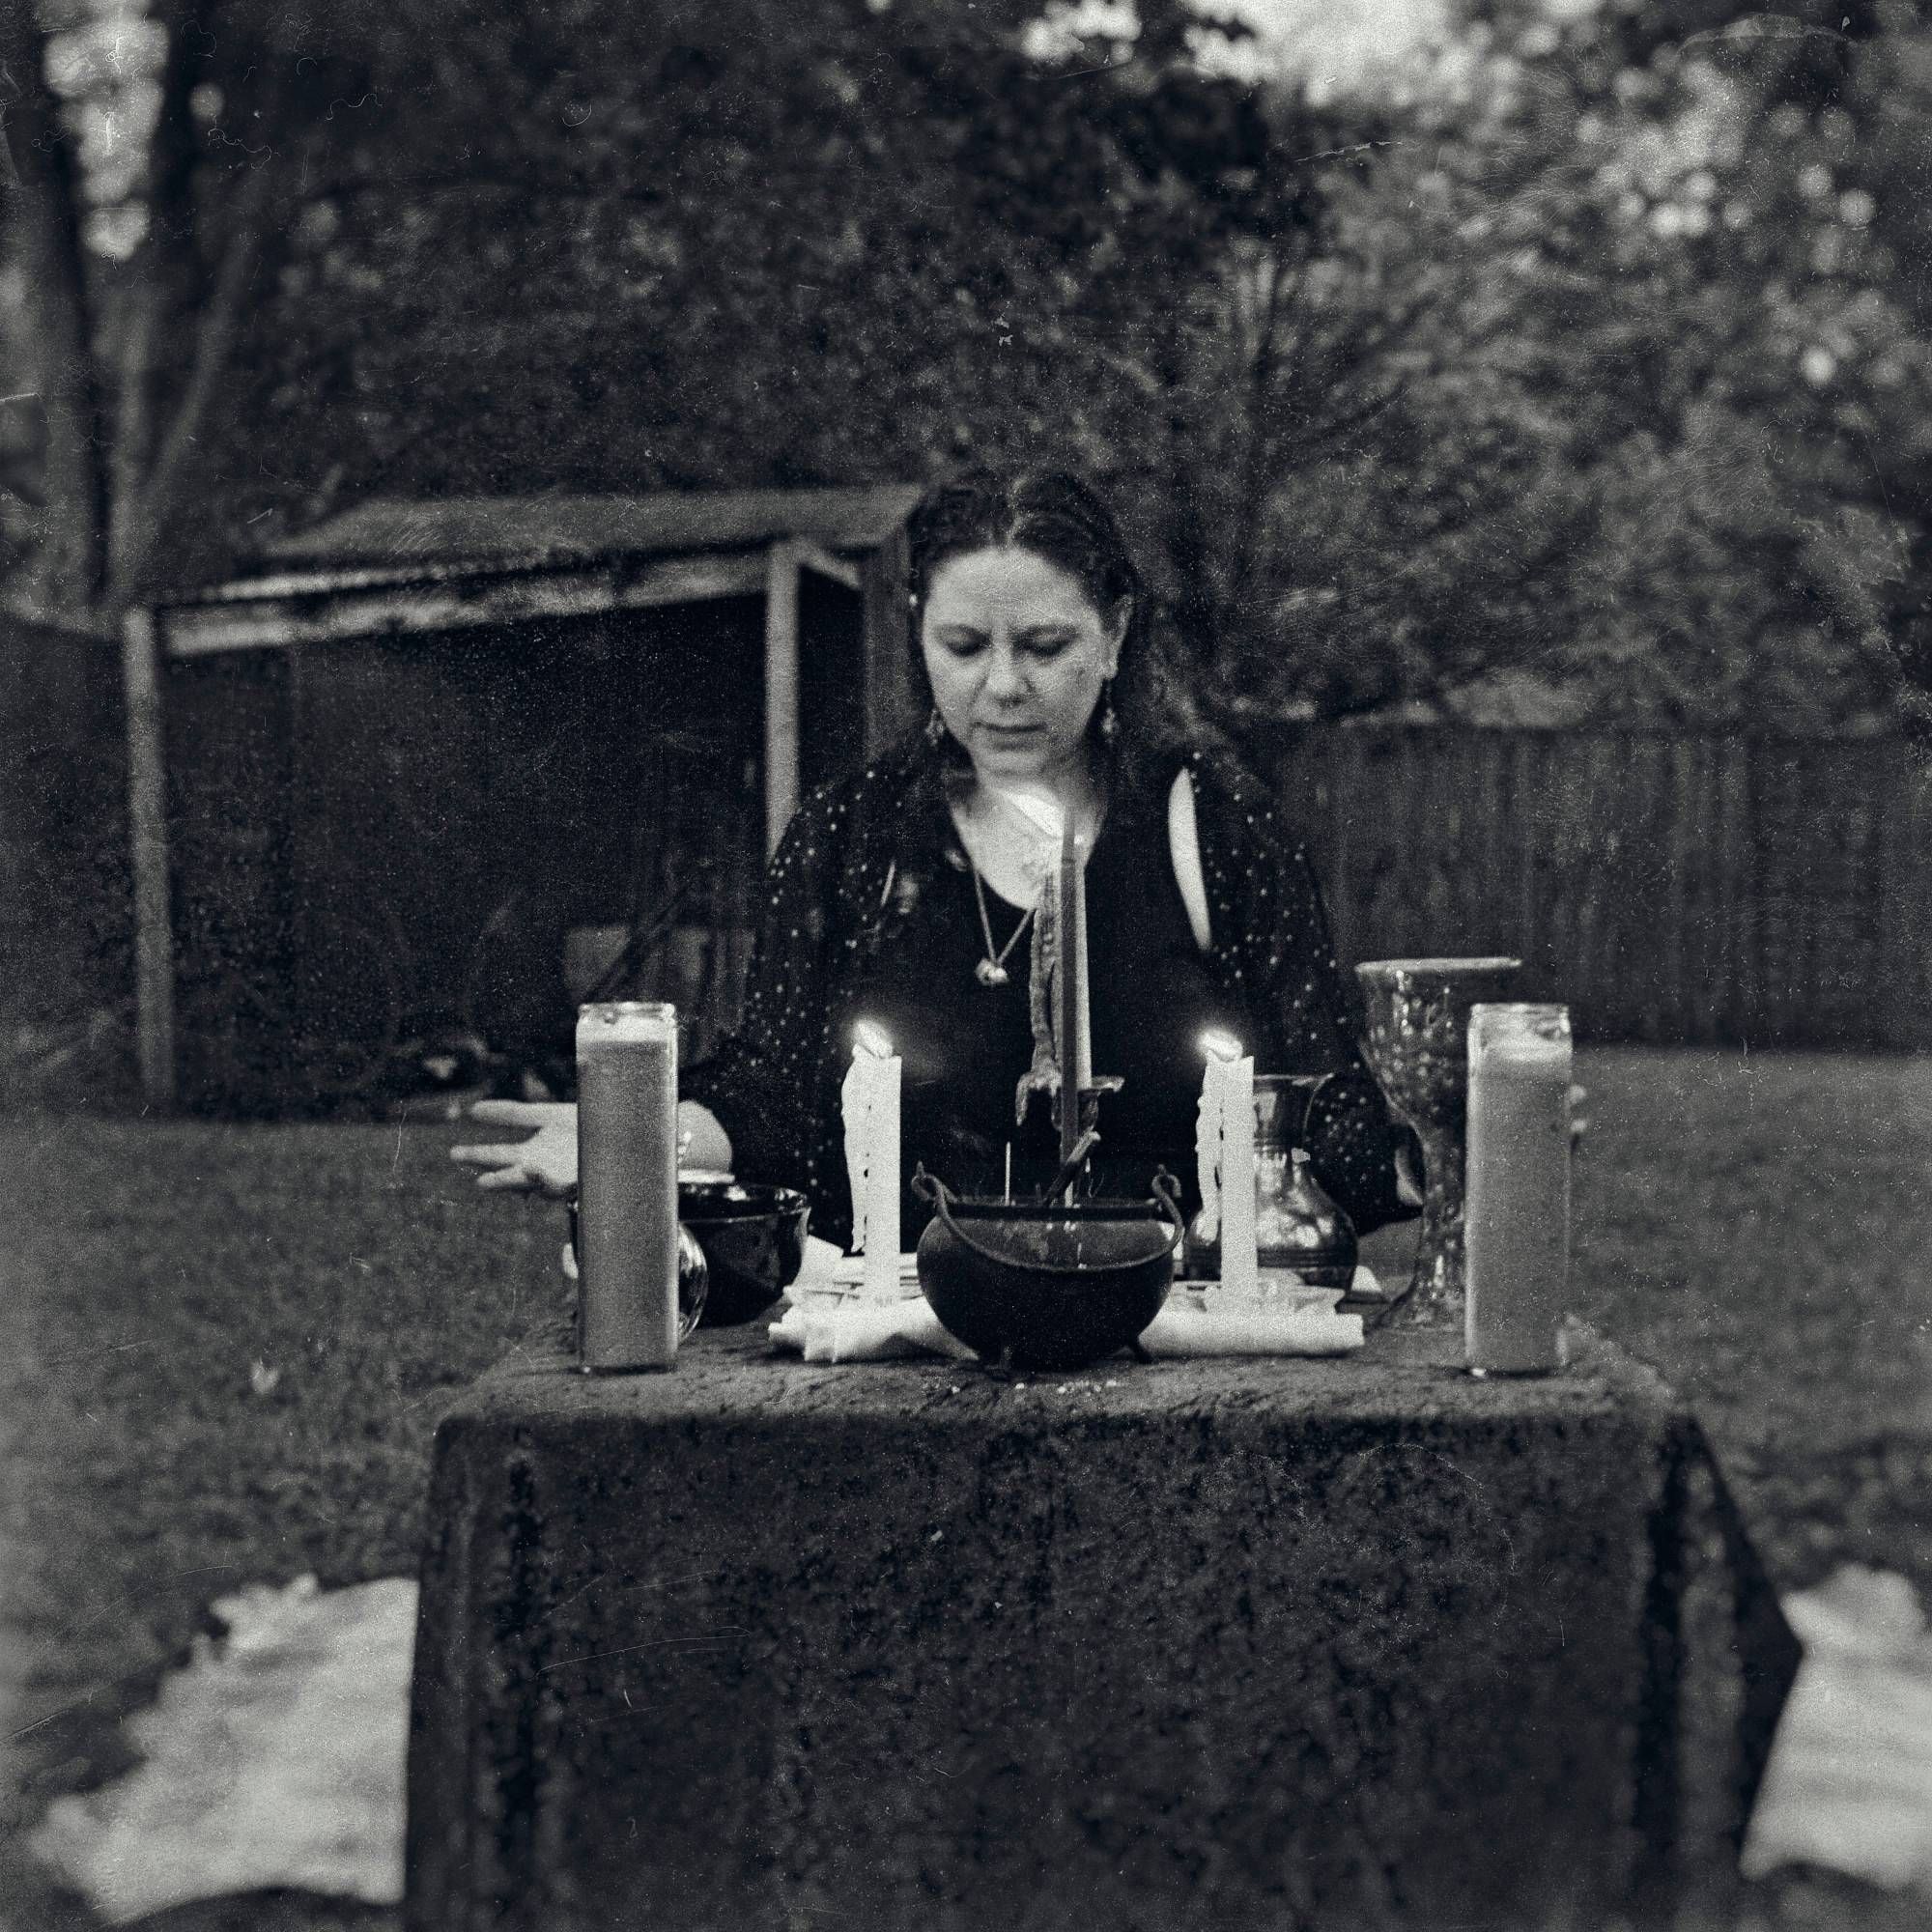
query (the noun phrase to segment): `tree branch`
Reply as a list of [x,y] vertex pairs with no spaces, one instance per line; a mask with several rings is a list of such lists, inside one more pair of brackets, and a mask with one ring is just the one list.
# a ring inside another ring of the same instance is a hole
[[1266,428],[1269,401],[1278,368],[1286,268],[1277,257],[1268,261],[1266,298],[1259,320],[1249,376],[1247,408],[1241,429],[1244,444],[1236,512],[1243,517],[1243,528],[1236,546],[1227,600],[1233,609],[1243,609],[1258,566],[1273,445]]
[[279,153],[250,169],[231,213],[221,260],[200,318],[189,373],[180,400],[164,430],[154,464],[138,492],[124,506],[125,533],[118,532],[111,595],[118,604],[138,594],[157,542],[166,528],[190,453],[206,424],[215,388],[229,366],[249,292],[264,254],[270,211],[286,169]]

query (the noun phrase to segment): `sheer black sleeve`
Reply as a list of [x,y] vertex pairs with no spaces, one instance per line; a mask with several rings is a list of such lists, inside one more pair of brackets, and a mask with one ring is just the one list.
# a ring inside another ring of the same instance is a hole
[[1226,762],[1203,759],[1193,762],[1204,877],[1217,959],[1255,1017],[1269,1062],[1258,1070],[1331,1074],[1311,1108],[1306,1139],[1317,1178],[1362,1233],[1413,1213],[1396,1189],[1395,1150],[1407,1131],[1396,1124],[1359,1049],[1355,1001],[1338,964],[1318,882],[1304,844],[1289,831],[1272,800],[1257,781]]
[[738,1026],[706,1060],[687,1070],[680,1095],[709,1107],[731,1139],[739,1179],[808,1188],[819,1109],[816,1090],[830,1020],[829,957],[838,939],[838,879],[849,804],[841,787],[829,787],[809,797],[794,816],[766,870],[759,922]]

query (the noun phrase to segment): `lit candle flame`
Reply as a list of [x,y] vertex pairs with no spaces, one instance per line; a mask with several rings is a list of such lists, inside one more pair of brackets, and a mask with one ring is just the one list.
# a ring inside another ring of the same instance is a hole
[[1200,1037],[1199,1044],[1204,1054],[1215,1060],[1231,1062],[1242,1059],[1244,1052],[1243,1044],[1236,1037],[1223,1031],[1209,1030]]
[[856,1023],[854,1029],[855,1054],[861,1053],[882,1060],[891,1058],[894,1050],[890,1036],[872,1021],[861,1019]]

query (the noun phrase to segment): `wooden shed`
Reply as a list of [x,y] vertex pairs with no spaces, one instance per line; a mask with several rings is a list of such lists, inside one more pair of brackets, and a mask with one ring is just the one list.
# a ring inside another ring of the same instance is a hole
[[558,935],[667,920],[667,942],[704,953],[672,976],[719,1011],[734,998],[758,867],[806,787],[895,739],[910,724],[902,526],[917,491],[890,488],[364,502],[267,549],[246,574],[129,615],[125,639],[142,1079],[151,1100],[214,1096],[242,1075],[267,1088],[325,1080],[338,1047],[352,1058],[378,1034],[463,1019],[482,970],[496,974],[499,1022],[515,1030],[518,1000],[554,1015]]

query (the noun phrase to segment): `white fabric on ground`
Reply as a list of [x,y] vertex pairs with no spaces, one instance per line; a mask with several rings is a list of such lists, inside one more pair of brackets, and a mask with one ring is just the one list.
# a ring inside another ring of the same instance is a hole
[[1932,1635],[1910,1583],[1896,1576],[1848,1565],[1819,1588],[1784,1599],[1784,1612],[1805,1648],[1800,1674],[1785,1706],[1743,1856],[1746,1874],[1760,1877],[1789,1862],[1822,1865],[1895,1890],[1910,1886],[1932,1898]]
[[[385,1905],[401,1899],[408,1692],[416,1602],[413,1580],[394,1577],[351,1589],[320,1593],[309,1578],[281,1590],[256,1586],[215,1604],[231,1634],[164,1682],[158,1703],[127,1726],[147,1760],[126,1778],[94,1794],[58,1800],[32,1844],[86,1895],[104,1919],[116,1925],[188,1901],[280,1886]],[[1826,1866],[1895,1890],[1910,1887],[1932,1896],[1932,1638],[1909,1583],[1887,1574],[1847,1568],[1819,1589],[1785,1600],[1784,1609],[1805,1645],[1804,1662],[1782,1721],[1749,1833],[1744,1866],[1754,1877],[1794,1861]]]
[[97,1792],[57,1800],[32,1841],[33,1850],[86,1894],[103,1918],[116,1925],[191,1900],[282,1886],[376,1904],[395,1904],[402,1896],[405,1754],[417,1585],[399,1577],[324,1593],[305,1577],[282,1590],[256,1584],[213,1605],[229,1630],[221,1643],[199,1642],[191,1665],[164,1680],[157,1704],[128,1720],[128,1733],[146,1760],[128,1776]]

